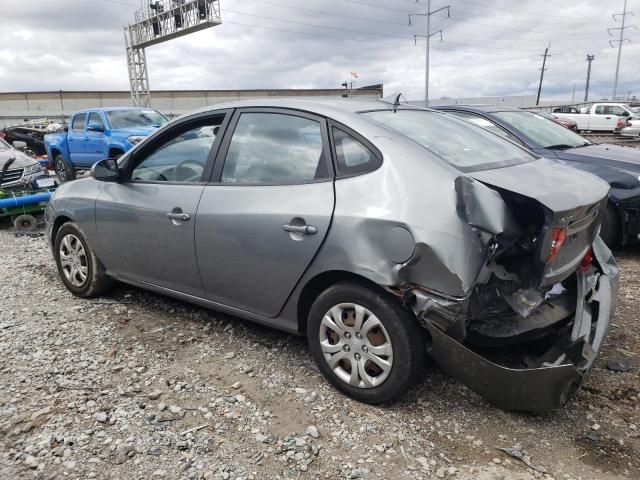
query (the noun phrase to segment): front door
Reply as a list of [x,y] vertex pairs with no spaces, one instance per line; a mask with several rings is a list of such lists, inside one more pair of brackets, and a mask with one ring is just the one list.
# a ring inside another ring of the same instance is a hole
[[96,203],[96,220],[100,245],[99,256],[111,272],[129,278],[196,296],[203,296],[202,285],[197,265],[194,238],[196,212],[213,159],[209,160],[224,114],[191,121],[180,122],[137,150],[122,163],[127,178],[121,183],[104,183]]
[[276,316],[320,247],[329,228],[334,206],[333,177],[329,154],[325,119],[285,110],[252,109],[236,112],[230,126],[231,134],[226,136],[214,171],[213,182],[205,187],[198,211],[196,226],[196,251],[207,299],[221,304],[270,317]]
[[85,146],[85,161],[88,166],[91,166],[95,163],[107,157],[108,152],[106,146],[106,137],[104,131],[104,124],[100,115],[98,112],[90,112],[88,118],[87,122]]
[[84,165],[85,159],[85,136],[86,119],[87,113],[79,113],[74,116],[70,128],[67,133],[67,143],[71,162],[76,166]]

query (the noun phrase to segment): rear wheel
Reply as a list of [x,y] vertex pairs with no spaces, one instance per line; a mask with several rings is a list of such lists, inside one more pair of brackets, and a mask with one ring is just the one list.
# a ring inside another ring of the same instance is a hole
[[398,301],[385,292],[358,283],[344,282],[332,286],[319,295],[310,311],[307,328],[310,350],[318,367],[329,382],[339,390],[357,400],[372,404],[382,404],[396,399],[415,383],[423,367],[425,358],[425,333],[419,326],[414,316],[402,307]]
[[77,296],[86,298],[97,296],[106,291],[112,285],[112,280],[106,275],[104,267],[96,256],[88,243],[82,230],[74,223],[65,223],[57,232],[54,245],[54,255],[60,277],[67,289]]
[[75,180],[76,177],[74,169],[68,165],[63,156],[59,154],[56,157],[54,163],[54,169],[57,176],[61,183],[64,183],[70,181]]
[[601,212],[602,217],[601,224],[600,236],[605,243],[610,247],[614,246],[620,242],[621,238],[621,221],[615,206],[608,202],[606,208]]

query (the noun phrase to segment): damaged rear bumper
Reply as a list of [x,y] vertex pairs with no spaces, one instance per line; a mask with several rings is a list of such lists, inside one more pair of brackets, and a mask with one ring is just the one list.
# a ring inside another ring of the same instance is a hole
[[589,272],[578,272],[578,300],[573,324],[567,329],[562,350],[556,350],[552,356],[545,356],[536,368],[510,368],[498,364],[473,351],[443,331],[438,325],[438,318],[432,316],[428,309],[419,316],[432,337],[428,350],[430,354],[443,370],[455,377],[490,402],[503,409],[526,411],[542,411],[556,409],[564,405],[571,395],[577,389],[592,366],[602,346],[615,310],[618,286],[618,268],[609,250],[598,236],[593,245],[593,251],[598,267]]

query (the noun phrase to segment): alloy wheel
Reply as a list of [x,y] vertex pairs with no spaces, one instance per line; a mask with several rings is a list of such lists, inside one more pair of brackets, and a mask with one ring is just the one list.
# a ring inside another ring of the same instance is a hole
[[59,252],[61,267],[67,281],[75,287],[82,287],[86,283],[88,275],[88,258],[84,246],[77,236],[73,234],[66,234],[63,238],[60,244]]
[[341,303],[328,310],[320,323],[320,346],[327,364],[342,381],[357,388],[373,388],[381,385],[390,374],[393,362],[393,347],[389,335],[381,321],[370,311],[361,305],[350,303]]

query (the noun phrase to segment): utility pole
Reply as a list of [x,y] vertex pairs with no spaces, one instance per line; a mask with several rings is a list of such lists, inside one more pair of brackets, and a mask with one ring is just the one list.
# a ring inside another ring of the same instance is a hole
[[575,80],[573,84],[572,99],[572,103],[575,103],[575,93],[576,83]]
[[586,81],[584,101],[587,102],[588,100],[589,90],[590,84],[591,66],[592,62],[595,58],[595,55],[587,55],[587,59],[588,65]]
[[543,61],[541,70],[538,90],[537,94],[536,105],[539,105],[540,98],[543,79],[545,70],[547,70],[547,68],[545,68],[547,57],[551,55],[547,54],[550,48],[549,44],[545,49],[545,51],[543,55]]
[[610,36],[612,35],[611,30],[620,30],[620,35],[619,40],[610,40],[609,42],[611,47],[614,48],[614,44],[618,42],[618,49],[614,85],[612,101],[616,100],[618,86],[619,72],[621,58],[622,46],[625,41],[630,42],[630,40],[624,38],[624,30],[632,27],[637,29],[636,25],[629,26],[625,26],[627,15],[633,15],[633,12],[627,12],[627,0],[624,0],[623,14],[612,14],[614,21],[617,21],[617,17],[621,17],[622,19],[621,27],[616,27],[608,28],[607,30]]
[[429,101],[429,80],[430,48],[430,38],[435,35],[440,34],[440,38],[442,42],[442,29],[432,33],[431,30],[430,20],[431,16],[441,11],[447,10],[447,18],[450,18],[450,6],[445,6],[432,11],[431,8],[431,0],[427,0],[427,11],[423,14],[409,14],[409,26],[412,26],[411,20],[412,16],[425,16],[427,21],[426,35],[414,35],[414,43],[417,44],[417,37],[424,37],[426,41],[425,77],[425,106],[428,107]]

